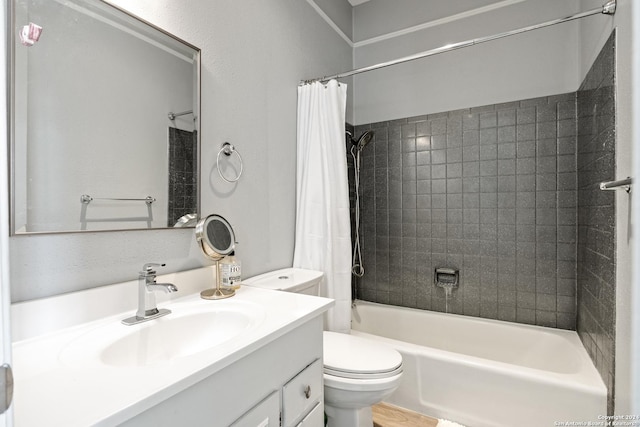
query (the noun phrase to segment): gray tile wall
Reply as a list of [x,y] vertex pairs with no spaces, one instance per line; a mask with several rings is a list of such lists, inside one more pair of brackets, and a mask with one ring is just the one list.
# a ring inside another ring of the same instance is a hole
[[576,295],[577,184],[576,179],[576,94],[572,93],[365,125],[355,127],[355,137],[368,129],[375,130],[375,140],[363,152],[361,176],[362,228],[361,234],[366,275],[357,282],[357,298],[371,301],[445,312],[446,304],[444,291],[433,284],[434,267],[448,266],[460,269],[461,283],[449,300],[449,312],[568,329],[575,329]]
[[578,305],[577,330],[590,356],[608,387],[609,393],[608,412],[613,415],[614,404],[615,338],[615,195],[611,192],[600,191],[598,187],[601,181],[615,180],[615,33],[613,33],[599,55],[578,92],[578,203]]

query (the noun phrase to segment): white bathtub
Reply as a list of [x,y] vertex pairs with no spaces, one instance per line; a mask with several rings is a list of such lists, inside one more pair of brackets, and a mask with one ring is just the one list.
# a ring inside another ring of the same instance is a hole
[[578,421],[601,421],[606,412],[606,388],[575,332],[399,307],[357,301],[352,313],[352,334],[387,342],[403,355],[404,371],[401,385],[386,402],[438,418],[446,418],[471,427],[539,427],[561,425],[555,422]]

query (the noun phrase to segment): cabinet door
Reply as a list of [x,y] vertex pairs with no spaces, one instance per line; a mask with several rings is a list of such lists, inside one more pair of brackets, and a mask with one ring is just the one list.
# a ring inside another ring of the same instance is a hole
[[232,427],[280,427],[280,395],[278,391],[271,394],[266,398],[238,419],[232,424]]

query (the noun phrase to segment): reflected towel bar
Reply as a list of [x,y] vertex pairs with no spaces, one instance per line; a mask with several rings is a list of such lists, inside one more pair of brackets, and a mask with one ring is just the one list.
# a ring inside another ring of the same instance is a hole
[[600,190],[609,190],[624,189],[628,194],[631,190],[632,178],[628,177],[628,178],[621,180],[605,182],[600,183]]
[[[177,113],[169,112],[168,115],[169,120],[175,120],[175,118],[181,116],[191,114],[193,114],[193,111],[191,110],[187,110],[189,111],[185,111]],[[194,115],[194,121],[196,120],[196,116]]]
[[88,205],[91,201],[96,200],[122,201],[144,201],[148,205],[150,205],[157,200],[151,196],[147,196],[146,198],[94,198],[87,194],[83,194],[80,199],[81,202]]

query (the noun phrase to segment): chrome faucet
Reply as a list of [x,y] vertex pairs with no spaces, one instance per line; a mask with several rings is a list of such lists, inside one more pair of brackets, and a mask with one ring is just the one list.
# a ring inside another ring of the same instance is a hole
[[121,320],[124,325],[132,325],[161,317],[172,312],[167,309],[158,309],[156,305],[155,291],[162,291],[166,293],[170,293],[177,292],[177,287],[170,283],[156,283],[156,272],[153,267],[162,267],[166,264],[150,263],[145,263],[138,277],[138,310],[134,316]]

